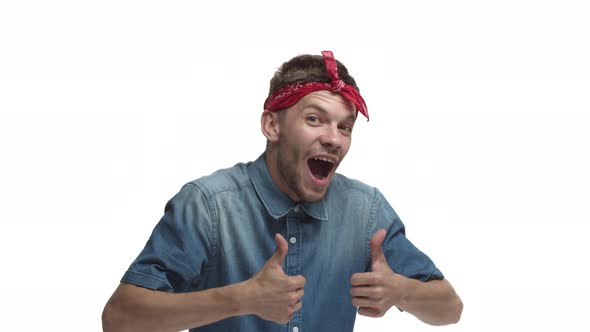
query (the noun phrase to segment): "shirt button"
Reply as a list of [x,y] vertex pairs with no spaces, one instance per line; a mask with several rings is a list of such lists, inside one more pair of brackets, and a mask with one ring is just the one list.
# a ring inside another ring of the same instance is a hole
[[296,239],[295,237],[291,237],[290,239],[290,243],[295,244],[297,240]]
[[296,326],[294,327],[293,327],[292,331],[294,332],[298,332],[299,330],[300,329]]
[[299,212],[299,205],[297,205],[293,208],[294,212]]

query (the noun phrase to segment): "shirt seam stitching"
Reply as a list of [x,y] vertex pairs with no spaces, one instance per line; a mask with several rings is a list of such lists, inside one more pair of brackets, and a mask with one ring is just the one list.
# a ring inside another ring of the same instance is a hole
[[237,187],[225,189],[218,191],[213,192],[207,188],[207,186],[201,181],[196,180],[188,183],[192,185],[199,187],[197,188],[205,187],[202,189],[206,188],[207,196],[206,198],[211,199],[215,198],[218,195],[223,193],[230,192],[240,191],[245,188],[248,187],[252,186],[252,184],[248,183],[239,184]]
[[373,202],[369,214],[369,218],[366,236],[365,241],[366,245],[365,246],[365,255],[366,259],[370,259],[371,255],[370,248],[370,239],[374,230],[375,224],[375,217],[377,213],[377,209],[380,202],[380,195],[377,195],[378,192],[376,188],[374,188],[373,198]]
[[138,275],[159,281],[161,282],[173,290],[174,289],[170,283],[164,280],[154,276],[140,272],[132,270],[129,270],[126,272]]
[[204,275],[213,270],[214,265],[215,267],[218,244],[218,237],[217,235],[218,225],[216,209],[212,206],[211,195],[209,190],[203,183],[199,182],[189,182],[189,185],[193,186],[205,199],[206,204],[207,212],[211,221],[211,230],[209,235],[211,239],[211,246],[208,259],[208,263],[204,268]]

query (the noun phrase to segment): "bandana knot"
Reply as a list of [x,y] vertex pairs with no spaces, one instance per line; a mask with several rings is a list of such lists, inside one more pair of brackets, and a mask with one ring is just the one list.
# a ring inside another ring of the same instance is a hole
[[340,93],[342,89],[346,85],[344,81],[340,80],[333,82],[330,84],[332,88],[330,89],[334,92]]
[[355,105],[356,111],[362,114],[369,120],[368,110],[364,100],[358,91],[354,86],[347,84],[338,77],[337,63],[331,51],[321,51],[327,71],[331,79],[330,83],[318,82],[314,82],[302,83],[300,82],[285,86],[281,88],[269,95],[264,104],[264,109],[270,112],[274,112],[278,110],[285,109],[293,105],[306,95],[312,92],[322,90],[326,90],[340,94],[346,99]]

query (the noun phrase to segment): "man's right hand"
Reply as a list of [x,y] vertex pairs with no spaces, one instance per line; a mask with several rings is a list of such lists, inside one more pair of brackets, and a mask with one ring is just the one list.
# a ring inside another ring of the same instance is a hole
[[304,294],[304,286],[306,281],[304,277],[300,275],[296,276],[287,276],[282,269],[282,265],[285,257],[288,251],[288,243],[278,232],[275,236],[275,240],[277,247],[275,253],[255,275],[245,283],[248,294],[249,301],[248,305],[251,312],[264,319],[273,321],[279,323],[287,323],[292,317],[296,311],[300,310],[302,306],[301,299]]

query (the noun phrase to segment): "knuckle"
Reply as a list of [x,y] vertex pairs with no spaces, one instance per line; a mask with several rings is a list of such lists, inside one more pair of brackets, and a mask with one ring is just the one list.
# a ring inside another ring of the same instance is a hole
[[298,301],[302,299],[304,296],[304,292],[302,291],[300,292],[298,292],[297,295],[297,299]]
[[292,293],[288,295],[288,299],[290,303],[293,303],[298,301],[299,300],[299,296],[296,293]]
[[305,284],[305,278],[301,276],[296,276],[298,277],[294,277],[291,279],[293,287],[298,288],[302,288]]
[[292,315],[296,312],[300,310],[302,308],[302,304],[300,302],[296,302],[298,303],[290,304],[288,307],[288,312]]
[[383,276],[379,274],[378,274],[374,276],[374,279],[375,283],[381,284],[383,281]]
[[383,292],[382,288],[378,287],[377,288],[371,289],[370,292],[371,297],[380,297],[383,293]]

